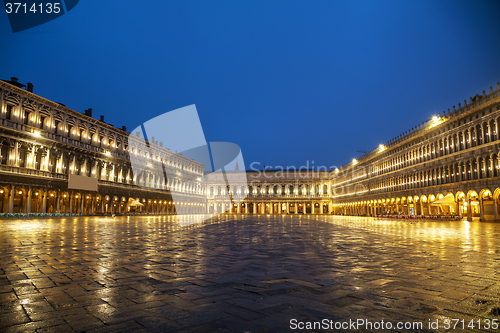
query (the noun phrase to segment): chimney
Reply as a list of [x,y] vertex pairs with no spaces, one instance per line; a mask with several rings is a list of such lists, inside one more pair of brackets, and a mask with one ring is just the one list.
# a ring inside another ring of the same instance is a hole
[[33,87],[34,87],[32,83],[30,82],[28,82],[27,85],[27,91],[33,93]]
[[159,145],[161,147],[163,147],[163,142],[160,142]]
[[92,108],[88,108],[90,109],[85,110],[85,115],[91,117],[92,117]]
[[122,126],[122,128],[121,129],[126,132],[127,131],[126,126]]
[[155,136],[151,137],[151,143],[155,143],[155,137],[153,137]]
[[104,122],[104,115],[100,115],[100,121],[103,122]]
[[137,137],[140,137],[140,131],[137,131],[136,134]]
[[11,77],[11,82],[16,83],[18,82],[18,78],[16,77]]

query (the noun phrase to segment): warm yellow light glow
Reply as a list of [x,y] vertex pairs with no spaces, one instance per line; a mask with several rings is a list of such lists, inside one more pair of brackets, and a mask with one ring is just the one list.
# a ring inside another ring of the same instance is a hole
[[112,154],[108,151],[104,153],[106,154],[105,155],[109,156]]
[[385,150],[385,146],[382,144],[380,144],[379,147],[379,151],[384,151]]
[[34,135],[32,136],[39,137],[40,136],[40,132],[38,131],[36,131],[32,133]]
[[352,162],[353,165],[356,165],[358,163],[357,159],[353,159]]

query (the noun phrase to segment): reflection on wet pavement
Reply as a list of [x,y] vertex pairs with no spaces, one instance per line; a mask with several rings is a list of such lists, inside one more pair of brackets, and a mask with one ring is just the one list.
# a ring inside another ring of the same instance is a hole
[[366,218],[323,216],[278,216],[259,215],[247,217],[221,216],[198,224],[192,216],[168,217],[92,217],[34,220],[0,220],[0,330],[27,332],[124,332],[211,331],[222,330],[239,332],[288,331],[291,318],[300,321],[367,319],[374,321],[423,321],[451,318],[469,320],[499,317],[500,224],[472,222],[401,221]]

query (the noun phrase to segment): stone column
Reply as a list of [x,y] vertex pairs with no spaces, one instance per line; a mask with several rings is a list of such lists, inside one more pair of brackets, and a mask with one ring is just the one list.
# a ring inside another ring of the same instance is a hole
[[7,212],[9,213],[13,213],[14,202],[15,192],[15,187],[12,185],[11,185],[9,190],[8,203],[8,207]]
[[482,198],[480,198],[479,201],[480,218],[480,221],[483,222],[485,221],[484,214],[484,202]]
[[[36,157],[35,150],[36,150],[34,145],[33,145],[30,150],[26,157],[27,160],[25,164],[27,168],[37,169],[36,168]],[[29,164],[28,161],[28,157],[31,161]]]
[[73,199],[74,195],[73,193],[69,193],[70,197],[69,204],[69,213],[72,214],[73,212]]
[[315,214],[315,210],[314,203],[313,201],[311,204],[311,214]]
[[28,187],[28,193],[27,197],[26,208],[25,212],[27,213],[31,213],[31,204],[32,192],[32,188],[30,187]]
[[97,179],[100,179],[100,175],[98,173],[97,167],[98,163],[99,162],[94,160],[92,164],[91,162],[91,177],[93,177]]
[[471,222],[472,221],[471,212],[471,202],[469,198],[467,200],[467,221]]
[[84,206],[86,198],[84,194],[82,194],[80,200],[80,209],[79,213],[83,215],[84,213],[84,207],[86,206]]
[[482,166],[480,162],[479,161],[479,156],[476,160],[477,172],[477,179],[481,179],[483,178],[482,175]]
[[73,156],[69,165],[68,175],[69,174],[78,174],[78,172],[76,170],[76,155],[73,155]]
[[237,206],[237,214],[241,214],[241,203],[238,203]]
[[59,213],[60,211],[60,206],[61,194],[59,189],[56,195],[56,213]]
[[42,197],[41,209],[41,213],[46,213],[47,200],[48,190],[49,189],[45,189],[43,192]]
[[19,144],[16,140],[13,150],[11,151],[13,158],[12,165],[15,166],[19,166]]
[[493,206],[494,218],[494,222],[498,222],[498,220],[497,213],[498,215],[497,208],[497,199],[494,198],[493,201]]

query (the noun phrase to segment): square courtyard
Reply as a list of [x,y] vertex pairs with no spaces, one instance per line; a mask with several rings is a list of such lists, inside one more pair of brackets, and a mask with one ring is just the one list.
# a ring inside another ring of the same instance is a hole
[[[486,331],[485,325],[499,319],[500,223],[386,220],[366,217],[266,215],[245,216],[224,215],[196,224],[192,216],[164,217],[133,216],[125,217],[87,217],[29,220],[4,219],[0,221],[0,332],[277,332],[292,331],[329,331],[323,328],[305,326],[325,320],[332,325],[360,320],[373,323],[390,322],[392,326],[376,331],[397,332],[428,332],[446,331],[446,322],[460,331]],[[367,326],[344,327],[347,332],[366,331]],[[395,328],[397,322],[408,324],[421,322],[422,326]],[[430,328],[429,322],[438,322],[438,329]]]

